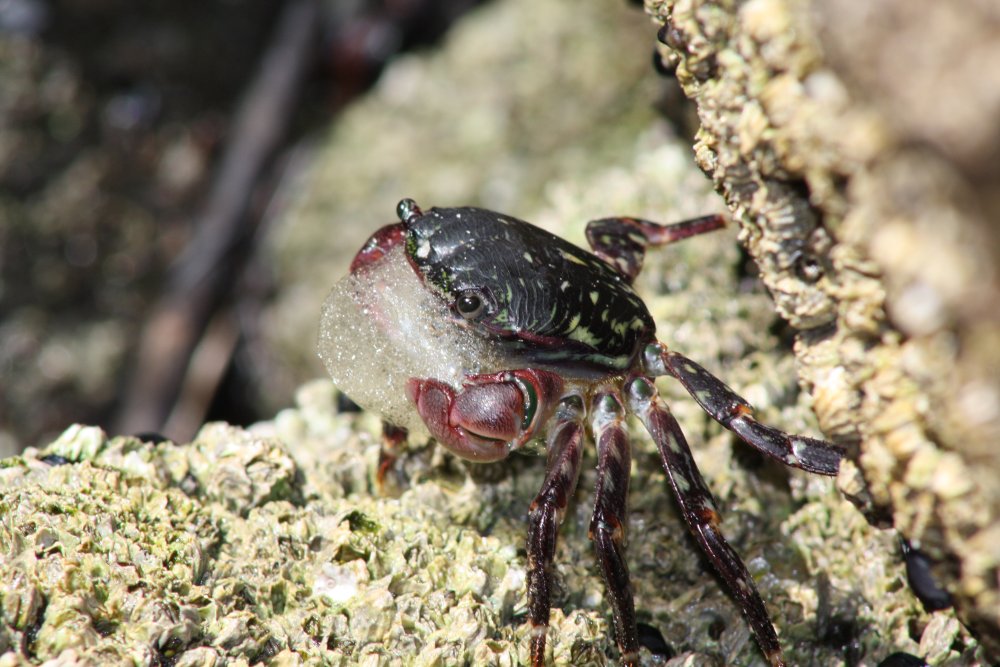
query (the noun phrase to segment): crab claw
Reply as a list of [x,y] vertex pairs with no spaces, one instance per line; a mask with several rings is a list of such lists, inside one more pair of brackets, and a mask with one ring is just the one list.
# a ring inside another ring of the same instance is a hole
[[[457,396],[465,396],[465,391],[458,394],[448,385],[433,379],[421,380],[412,377],[407,383],[407,395],[415,405],[422,419],[433,437],[455,454],[463,458],[479,462],[499,461],[509,455],[510,449],[504,440],[489,437],[485,434],[479,434],[462,425]],[[506,430],[502,414],[496,416],[492,424],[482,418],[472,421],[483,430],[489,432],[491,424],[501,433]],[[519,400],[519,396],[504,396],[511,393],[500,385],[496,385],[499,391],[494,391],[491,399],[495,401]],[[469,403],[468,398],[461,403]]]
[[522,369],[491,374],[469,376],[461,388],[457,391],[447,384],[434,379],[409,378],[406,387],[407,395],[433,437],[458,456],[474,461],[485,462],[501,460],[532,438],[554,409],[563,385],[561,378],[553,373],[531,369]]
[[350,266],[350,273],[354,274],[364,270],[376,264],[386,257],[393,248],[404,242],[405,238],[405,223],[394,223],[381,228],[373,234],[355,256]]

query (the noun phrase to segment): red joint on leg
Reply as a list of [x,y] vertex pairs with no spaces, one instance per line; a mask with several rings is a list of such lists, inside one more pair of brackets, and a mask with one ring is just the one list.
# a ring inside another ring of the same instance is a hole
[[721,524],[721,517],[716,510],[708,507],[703,507],[694,511],[702,522],[716,528]]
[[408,433],[406,429],[383,421],[382,444],[379,454],[379,460],[376,475],[376,483],[380,492],[384,490],[386,479],[389,472],[395,464],[398,458],[397,453],[402,450],[407,438]]

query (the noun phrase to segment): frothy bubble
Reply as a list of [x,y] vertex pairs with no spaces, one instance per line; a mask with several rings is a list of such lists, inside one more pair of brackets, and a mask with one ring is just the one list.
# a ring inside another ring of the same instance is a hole
[[349,274],[333,287],[323,306],[318,351],[334,383],[362,408],[379,413],[391,423],[414,430],[424,431],[423,423],[406,394],[405,385],[409,378],[434,378],[458,388],[466,374],[494,372],[502,368],[499,357],[488,341],[456,323],[446,304],[425,285],[406,259],[402,246],[397,246],[375,264],[356,274]]

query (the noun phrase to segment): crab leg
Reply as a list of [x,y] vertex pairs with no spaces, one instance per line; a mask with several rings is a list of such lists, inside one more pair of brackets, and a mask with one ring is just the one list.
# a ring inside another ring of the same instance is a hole
[[831,443],[817,439],[787,433],[761,423],[756,420],[752,406],[721,381],[695,362],[680,354],[669,350],[661,342],[648,345],[644,353],[647,369],[654,375],[670,375],[677,379],[710,416],[745,442],[764,454],[793,467],[824,475],[837,475],[843,451]]
[[557,409],[553,425],[548,434],[546,475],[542,487],[529,509],[529,523],[527,543],[527,590],[529,619],[532,625],[531,660],[533,667],[543,667],[551,602],[552,572],[558,529],[564,517],[568,501],[572,497],[579,476],[584,429],[582,424],[583,408],[581,398],[570,396],[561,401]]
[[638,642],[633,597],[625,555],[628,493],[630,477],[630,445],[623,421],[624,411],[618,398],[609,392],[595,396],[592,413],[592,430],[597,444],[598,458],[595,506],[588,536],[593,541],[609,598],[612,605],[616,638],[623,664],[628,667],[638,664]]
[[659,398],[655,387],[650,380],[641,377],[632,381],[626,389],[629,410],[639,417],[657,445],[663,465],[686,522],[700,546],[738,602],[762,650],[773,667],[785,666],[775,631],[761,597],[750,575],[741,559],[728,543],[719,528],[721,519],[712,497],[703,480],[679,425],[667,407]]
[[657,223],[642,219],[626,217],[612,217],[590,221],[586,228],[586,236],[594,253],[617,270],[631,283],[641,270],[646,247],[664,245],[692,236],[722,228],[726,223],[723,215],[715,214],[690,219],[667,225]]
[[403,448],[408,436],[408,430],[383,420],[382,427],[382,447],[380,448],[378,466],[376,474],[376,482],[380,490],[384,489],[386,477],[397,461],[399,453]]

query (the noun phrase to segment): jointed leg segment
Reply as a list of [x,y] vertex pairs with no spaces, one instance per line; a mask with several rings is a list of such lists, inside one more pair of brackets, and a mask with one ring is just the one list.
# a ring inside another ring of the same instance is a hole
[[532,627],[531,658],[533,667],[543,667],[547,631],[551,604],[552,572],[558,529],[562,522],[567,505],[574,492],[579,475],[584,433],[582,400],[575,395],[562,400],[556,410],[555,421],[548,435],[546,475],[541,489],[529,509],[527,549],[528,568],[527,577],[528,616]]
[[594,512],[590,526],[590,536],[595,548],[613,613],[616,639],[623,664],[628,667],[638,664],[638,644],[633,597],[625,553],[627,518],[627,508],[631,458],[630,445],[624,423],[624,411],[618,397],[611,393],[600,393],[592,401],[591,425],[598,452],[597,477]]
[[738,554],[732,549],[719,529],[720,517],[710,492],[706,487],[682,432],[676,420],[659,398],[652,382],[645,378],[636,378],[626,388],[629,410],[639,417],[657,445],[663,465],[685,520],[697,541],[731,592],[737,599],[758,642],[773,667],[785,665],[773,625],[752,578]]
[[653,375],[670,375],[677,379],[710,416],[745,442],[764,454],[787,465],[815,473],[832,476],[837,474],[843,451],[828,442],[799,435],[789,434],[772,427],[762,424],[755,419],[752,406],[721,381],[695,362],[680,354],[669,350],[661,342],[647,347],[644,358],[647,369]]
[[631,283],[641,270],[646,247],[664,245],[696,235],[724,227],[726,223],[723,215],[715,214],[690,219],[667,225],[636,218],[616,217],[594,220],[588,223],[586,230],[587,239],[594,253],[621,273]]

